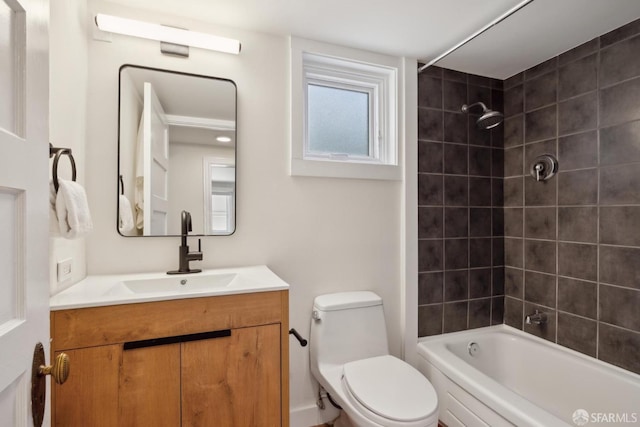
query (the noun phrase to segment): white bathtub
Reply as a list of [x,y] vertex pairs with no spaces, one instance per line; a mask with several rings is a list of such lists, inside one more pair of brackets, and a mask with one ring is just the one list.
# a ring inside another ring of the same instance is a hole
[[[506,426],[515,425],[519,427],[536,426],[545,427],[587,425],[617,426],[624,425],[640,425],[640,376],[523,332],[505,325],[495,326],[420,339],[418,346],[419,368],[431,381],[439,395],[439,419],[449,426]],[[579,408],[584,410],[585,422],[574,422],[573,418]],[[471,356],[468,347],[472,341],[476,343],[476,352]]]

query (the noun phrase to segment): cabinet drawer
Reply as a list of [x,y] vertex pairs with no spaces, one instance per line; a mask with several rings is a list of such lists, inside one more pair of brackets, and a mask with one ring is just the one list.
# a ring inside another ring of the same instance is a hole
[[212,331],[278,323],[288,315],[288,304],[287,291],[257,293],[184,299],[55,311],[51,313],[52,346],[55,351],[104,345]]

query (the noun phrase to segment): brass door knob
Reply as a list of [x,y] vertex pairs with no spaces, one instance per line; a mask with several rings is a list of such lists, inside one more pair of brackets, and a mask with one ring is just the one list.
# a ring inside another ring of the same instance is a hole
[[70,367],[70,363],[69,356],[65,353],[61,353],[56,356],[53,365],[48,366],[40,365],[39,370],[40,375],[51,375],[57,384],[62,384],[68,379]]

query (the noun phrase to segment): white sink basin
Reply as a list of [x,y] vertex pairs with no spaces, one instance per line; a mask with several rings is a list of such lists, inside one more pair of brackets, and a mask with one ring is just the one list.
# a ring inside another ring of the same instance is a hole
[[192,275],[185,276],[173,275],[160,278],[155,278],[131,280],[126,280],[122,282],[131,292],[144,294],[153,293],[165,293],[170,292],[183,293],[208,292],[216,288],[228,287],[236,277],[236,273],[222,274],[205,274],[196,276]]
[[265,266],[257,266],[204,270],[203,272],[183,275],[168,275],[164,272],[132,274],[119,274],[95,276],[88,276],[78,283],[57,294],[50,299],[50,310],[58,310],[166,300],[188,298],[286,290],[290,286]]

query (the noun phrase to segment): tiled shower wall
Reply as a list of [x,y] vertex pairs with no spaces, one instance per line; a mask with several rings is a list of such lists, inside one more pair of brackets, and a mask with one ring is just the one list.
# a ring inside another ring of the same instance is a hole
[[[640,214],[640,46],[640,20],[584,44],[504,81],[505,135],[504,199],[505,259],[505,323],[640,374]],[[528,174],[532,159],[543,152],[558,156],[559,173],[549,181],[537,182]],[[524,316],[535,309],[547,312],[550,321],[542,327],[524,324]]]
[[419,75],[418,185],[419,225],[419,335],[423,336],[455,331],[503,322],[504,287],[503,224],[503,131],[501,126],[494,131],[480,130],[474,125],[478,115],[462,114],[461,105],[482,101],[490,108],[503,109],[502,81],[457,72],[436,67],[430,67]]
[[[419,78],[418,202],[419,206],[419,337],[488,325],[503,322],[549,340],[640,374],[640,255],[640,54],[640,19],[538,65],[503,82],[430,66]],[[460,105],[478,101],[505,113],[505,125],[489,132],[474,128],[475,117],[460,114]],[[537,182],[528,174],[532,159],[545,152],[557,156],[560,166],[558,175],[546,182]],[[544,326],[526,325],[523,318],[536,309],[546,312],[550,321]]]

